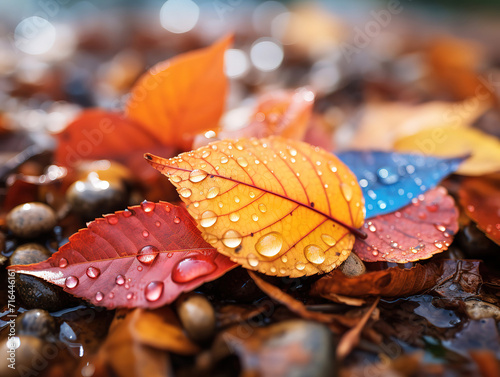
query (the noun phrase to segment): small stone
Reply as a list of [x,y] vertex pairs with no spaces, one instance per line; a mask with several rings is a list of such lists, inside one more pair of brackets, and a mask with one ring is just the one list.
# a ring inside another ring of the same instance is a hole
[[110,213],[124,208],[127,204],[128,196],[125,186],[120,180],[101,180],[95,175],[83,180],[74,182],[68,189],[66,193],[66,200],[71,206],[73,211],[83,217],[84,220],[91,220],[104,214]]
[[178,315],[185,330],[189,337],[195,341],[202,343],[208,341],[213,337],[215,330],[215,312],[212,305],[203,295],[195,294],[191,294],[183,298],[182,298],[177,301],[177,309]]
[[45,339],[56,334],[56,328],[57,328],[55,319],[46,310],[38,309],[32,309],[21,314],[16,320],[16,330],[18,335],[30,335]]
[[53,229],[57,221],[55,213],[52,208],[45,204],[36,202],[30,202],[14,207],[8,214],[6,220],[7,227],[11,230],[14,235],[23,238],[34,238]]
[[476,320],[484,319],[489,318],[493,318],[498,322],[500,319],[500,308],[490,303],[484,301],[472,299],[465,302],[465,309],[467,314],[471,319]]
[[[27,376],[28,371],[40,373],[49,365],[43,355],[44,347],[49,344],[39,338],[33,336],[21,335],[21,336],[10,338],[10,340],[3,339],[0,347],[0,351],[2,355],[0,358],[0,376],[7,377],[23,375],[20,371],[25,371]],[[15,344],[19,345],[17,349],[15,349],[15,369],[10,368],[11,361],[9,359],[11,353],[12,347]],[[35,365],[37,369],[33,369]]]
[[[52,312],[74,305],[76,302],[74,298],[65,292],[59,287],[34,276],[16,273],[15,280],[15,286],[17,297],[25,308],[30,309],[40,308]],[[10,265],[23,265],[41,262],[45,260],[51,256],[50,252],[42,246],[35,243],[30,243],[19,246],[14,252],[10,258]]]
[[351,252],[348,257],[339,267],[339,268],[346,276],[351,277],[362,275],[366,272],[366,268],[363,262],[355,253]]

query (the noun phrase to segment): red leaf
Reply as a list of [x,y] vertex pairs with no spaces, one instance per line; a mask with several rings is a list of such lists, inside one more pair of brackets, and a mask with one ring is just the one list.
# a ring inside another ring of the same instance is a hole
[[396,212],[372,218],[364,224],[368,237],[364,240],[357,238],[353,250],[362,260],[369,262],[384,261],[402,263],[430,258],[433,255],[446,250],[452,241],[453,236],[458,230],[458,211],[454,204],[454,200],[443,187],[438,187],[414,199],[411,204]]
[[209,130],[216,130],[218,126],[218,121],[224,110],[227,87],[227,80],[224,74],[223,67],[224,53],[233,40],[232,36],[223,39],[211,46],[206,48],[181,54],[171,59],[157,64],[141,77],[132,90],[126,110],[127,117],[140,123],[143,128],[154,135],[164,145],[173,145],[187,150],[191,149],[193,137],[197,134]]
[[334,270],[314,283],[311,292],[312,295],[321,296],[327,298],[331,295],[339,294],[352,297],[368,296],[398,297],[416,294],[432,288],[439,281],[442,267],[434,263],[430,263],[425,265],[418,264],[414,267],[410,269],[402,269],[398,267],[394,267],[378,271],[372,271],[356,277],[347,277],[339,270]]
[[172,302],[182,292],[189,291],[203,283],[217,278],[236,265],[227,258],[220,254],[203,240],[194,222],[185,209],[163,202],[157,203],[145,202],[140,206],[135,206],[89,223],[88,227],[71,236],[68,243],[46,261],[31,265],[18,265],[8,268],[17,272],[39,277],[64,288],[64,290],[76,296],[85,298],[95,305],[111,308],[118,307],[141,307],[156,308]]
[[490,176],[476,177],[466,178],[462,183],[459,191],[460,203],[464,208],[466,213],[472,220],[476,222],[479,228],[484,231],[489,238],[500,245],[500,175],[492,175]]

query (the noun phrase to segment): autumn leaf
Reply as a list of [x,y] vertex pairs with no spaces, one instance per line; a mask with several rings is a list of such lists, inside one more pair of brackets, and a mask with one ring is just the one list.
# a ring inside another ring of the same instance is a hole
[[185,150],[190,149],[195,135],[208,130],[217,130],[218,122],[224,110],[227,87],[227,80],[223,70],[224,53],[231,43],[233,38],[229,36],[209,47],[179,55],[171,59],[157,64],[141,77],[131,91],[130,98],[126,108],[126,115],[141,125],[144,130],[151,134],[164,145],[172,145]]
[[404,269],[397,267],[393,267],[383,270],[375,271],[371,271],[356,277],[347,277],[339,270],[335,270],[326,275],[313,284],[311,291],[312,295],[319,296],[327,298],[331,295],[340,294],[346,296],[360,297],[369,296],[396,297],[402,297],[420,293],[431,289],[437,282],[440,277],[441,266],[434,263],[430,263],[425,265],[418,264],[414,267],[410,269]]
[[397,151],[406,152],[415,152],[444,157],[454,157],[461,156],[465,154],[471,154],[471,157],[462,163],[456,173],[464,175],[477,176],[496,172],[500,170],[500,141],[494,137],[475,129],[450,127],[439,127],[434,129],[422,131],[414,135],[402,138],[397,141],[394,146]]
[[460,203],[469,217],[476,222],[479,228],[491,239],[498,244],[500,244],[500,177],[498,174],[489,176],[467,178],[461,183],[459,191]]
[[446,189],[439,187],[418,196],[412,203],[396,212],[371,218],[363,225],[368,235],[364,240],[356,239],[353,251],[363,260],[369,262],[382,261],[402,263],[430,258],[435,254],[445,251],[451,243],[454,235],[458,230],[458,211],[451,196],[447,195]]
[[94,305],[108,308],[121,307],[141,307],[156,308],[171,302],[182,292],[191,290],[205,282],[217,278],[235,266],[228,258],[220,254],[203,240],[194,222],[185,209],[164,202],[154,203],[145,201],[141,204],[91,222],[88,227],[71,236],[68,243],[46,261],[30,265],[16,265],[8,268],[20,273],[36,276],[64,288],[67,292],[90,301]]
[[[436,101],[415,105],[410,105],[402,103],[379,103],[369,104],[365,107],[362,119],[350,143],[341,143],[345,148],[361,150],[374,149],[392,151],[395,142],[401,138],[413,135],[424,130],[433,130],[437,127],[452,127],[457,130],[470,126],[489,107],[488,103],[477,103],[473,97],[472,99],[459,102],[444,102]],[[421,153],[426,151],[413,150]]]
[[447,159],[415,154],[402,154],[394,152],[372,151],[350,151],[337,154],[339,158],[350,168],[357,177],[365,198],[366,214],[367,219],[376,216],[393,212],[410,203],[414,197],[415,198],[438,184],[442,179],[456,170],[465,158],[461,157]]
[[274,137],[265,139],[248,139],[219,141],[171,159],[165,159],[147,154],[147,158],[151,165],[166,175],[176,187],[189,212],[197,221],[205,239],[222,253],[247,268],[270,275],[294,277],[326,272],[336,267],[347,258],[354,242],[354,234],[363,235],[356,229],[364,223],[364,207],[360,188],[350,170],[336,157],[321,149],[301,142]]
[[274,135],[281,136],[288,139],[301,140],[304,138],[309,122],[311,115],[315,96],[313,92],[306,88],[300,88],[293,91],[287,91],[283,90],[266,93],[261,96],[255,110],[248,123],[248,125],[241,129],[233,131],[224,131],[219,135],[221,139],[226,138],[232,138],[253,137],[262,138]]

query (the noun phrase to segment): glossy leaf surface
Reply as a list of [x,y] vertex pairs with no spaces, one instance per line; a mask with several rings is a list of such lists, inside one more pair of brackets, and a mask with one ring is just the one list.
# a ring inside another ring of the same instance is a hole
[[337,154],[339,158],[354,172],[362,189],[365,200],[367,219],[376,216],[393,212],[410,203],[412,199],[434,187],[445,177],[457,169],[464,158],[442,158],[413,154],[402,154],[394,152],[372,151],[350,151]]
[[205,239],[218,250],[246,268],[272,275],[293,277],[331,271],[346,259],[354,242],[354,234],[363,223],[364,207],[360,188],[353,173],[336,157],[323,150],[305,143],[274,137],[263,139],[223,140],[171,159],[165,159],[150,155],[146,156],[150,164],[167,176],[176,187],[189,212],[197,221]]
[[227,258],[220,254],[203,240],[194,222],[185,209],[166,203],[143,202],[140,206],[136,206],[91,222],[88,227],[71,236],[68,243],[46,261],[36,264],[11,266],[10,269],[20,273],[36,276],[64,288],[67,292],[90,301],[94,305],[108,308],[123,307],[141,307],[156,308],[171,302],[182,292],[191,290],[205,282],[217,278],[236,265]]

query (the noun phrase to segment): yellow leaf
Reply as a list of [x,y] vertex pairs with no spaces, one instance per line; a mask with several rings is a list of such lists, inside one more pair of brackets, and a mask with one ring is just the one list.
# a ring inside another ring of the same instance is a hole
[[[367,105],[364,111],[363,117],[354,136],[349,145],[350,149],[365,149],[392,150],[395,141],[403,137],[412,135],[423,130],[438,127],[453,127],[460,128],[469,126],[488,108],[489,103],[480,101],[474,97],[461,102],[443,102],[437,101],[416,105],[410,105],[402,103],[377,103]],[[343,142],[338,144],[347,145]]]
[[232,36],[223,39],[212,46],[202,49],[185,53],[160,63],[156,65],[140,78],[132,90],[126,109],[126,113],[129,118],[135,120],[164,145],[173,145],[185,150],[191,148],[192,140],[196,134],[209,130],[217,129],[219,119],[224,110],[227,87],[227,80],[223,71],[223,61],[225,51],[232,42]]
[[395,144],[395,150],[403,152],[417,152],[429,155],[448,157],[462,156],[469,153],[472,156],[462,163],[457,171],[457,174],[476,176],[495,172],[500,170],[500,141],[494,137],[475,129],[448,127],[441,127],[433,129],[424,130],[414,135],[399,139]]
[[326,272],[335,268],[348,257],[354,242],[354,233],[363,234],[357,229],[364,224],[364,203],[361,190],[353,173],[335,156],[321,149],[302,142],[275,137],[263,139],[222,140],[170,159],[146,155],[151,165],[166,175],[176,187],[189,212],[197,221],[205,239],[222,253],[243,266],[269,275],[294,277]]

